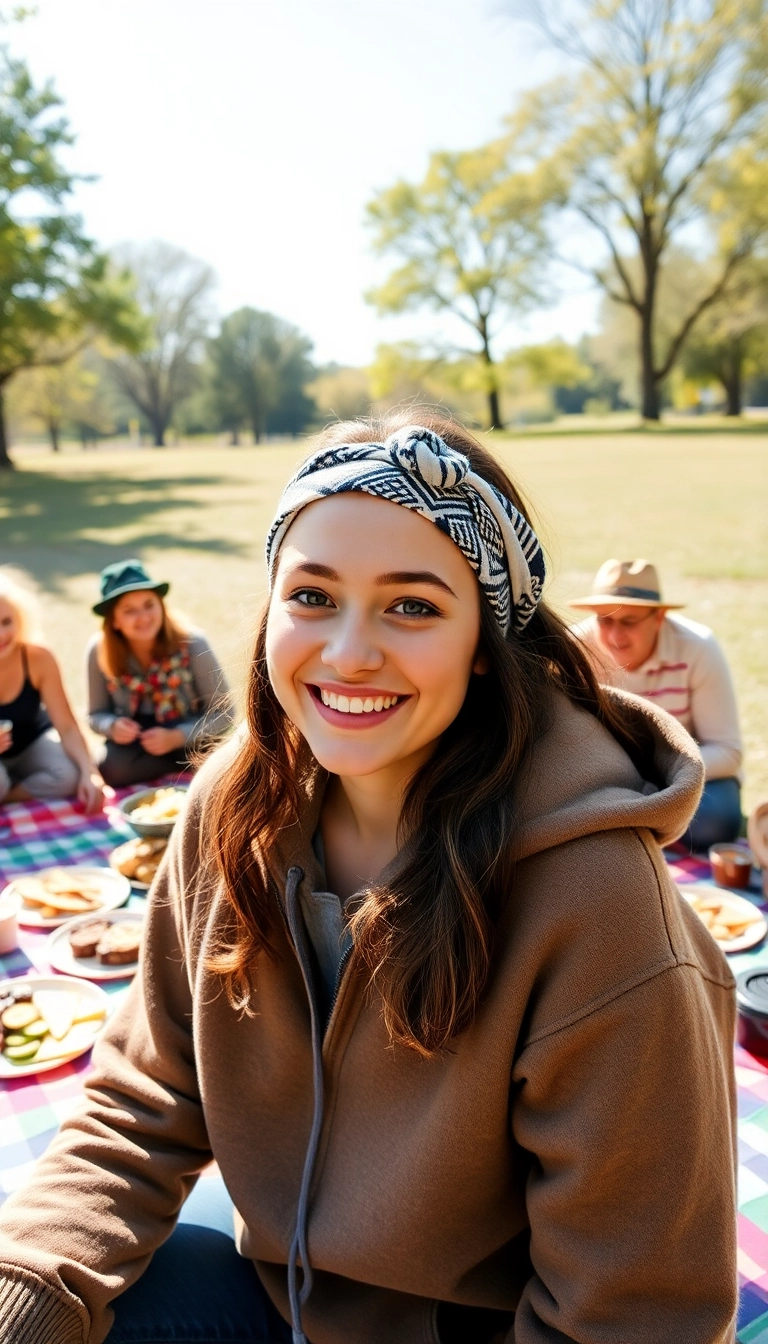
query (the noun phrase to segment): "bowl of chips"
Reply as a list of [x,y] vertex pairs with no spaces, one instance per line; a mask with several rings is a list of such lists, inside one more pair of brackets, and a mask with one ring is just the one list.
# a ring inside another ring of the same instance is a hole
[[118,816],[140,836],[149,837],[168,837],[184,808],[188,791],[186,786],[172,785],[173,786],[145,789],[135,793],[124,799],[117,810]]

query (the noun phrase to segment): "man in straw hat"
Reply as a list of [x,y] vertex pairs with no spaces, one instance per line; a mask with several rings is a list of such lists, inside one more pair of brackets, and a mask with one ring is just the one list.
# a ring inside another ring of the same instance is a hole
[[669,613],[683,604],[664,601],[656,568],[644,559],[625,561],[610,559],[600,567],[589,595],[571,600],[569,606],[590,610],[594,614],[573,629],[587,647],[600,681],[641,695],[673,714],[694,738],[700,747],[706,770],[706,785],[699,808],[685,839],[695,849],[705,849],[715,842],[735,840],[741,825],[739,774],[742,754],[736,702],[730,673],[723,652],[708,627]]

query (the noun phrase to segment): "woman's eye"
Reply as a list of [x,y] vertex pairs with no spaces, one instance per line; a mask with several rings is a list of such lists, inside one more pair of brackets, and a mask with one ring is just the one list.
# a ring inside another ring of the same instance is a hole
[[428,602],[418,599],[402,599],[389,610],[408,617],[420,617],[435,616],[439,614],[436,609]]
[[303,589],[292,593],[289,600],[293,601],[305,606],[315,608],[323,608],[332,605],[331,600],[328,595],[320,591],[311,589]]

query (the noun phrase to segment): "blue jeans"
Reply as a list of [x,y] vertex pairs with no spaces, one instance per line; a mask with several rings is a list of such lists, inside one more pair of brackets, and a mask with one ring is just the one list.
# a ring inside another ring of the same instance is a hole
[[689,846],[692,851],[707,851],[710,846],[716,843],[733,841],[739,836],[742,822],[740,799],[740,786],[737,778],[721,778],[707,781],[699,806],[688,830],[681,838],[681,842]]
[[157,1251],[144,1275],[112,1304],[116,1320],[104,1344],[290,1344],[292,1331],[269,1300],[251,1263],[238,1254],[233,1241],[232,1206],[222,1181],[213,1177],[201,1179],[183,1208],[179,1224],[167,1242]]

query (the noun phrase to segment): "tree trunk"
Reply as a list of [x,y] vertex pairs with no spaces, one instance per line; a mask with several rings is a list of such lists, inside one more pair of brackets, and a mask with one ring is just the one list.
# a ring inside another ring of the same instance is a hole
[[236,428],[232,428],[230,436],[230,446],[240,446],[240,441],[239,430]]
[[489,390],[488,395],[489,429],[499,429],[504,428],[501,419],[499,396],[498,391],[495,387]]
[[489,386],[487,392],[487,398],[489,422],[488,430],[504,428],[501,416],[499,393],[492,372],[494,368],[494,361],[491,355],[489,343],[486,318],[481,316],[478,328],[482,343],[481,358],[489,374]]
[[9,454],[8,449],[3,391],[3,385],[0,383],[0,470],[5,469],[14,469],[14,464]]
[[641,374],[640,378],[641,406],[641,413],[643,420],[660,421],[660,408],[659,385],[654,366],[653,349],[653,329],[652,308],[647,303],[640,316],[640,352]]
[[48,421],[48,429],[52,452],[60,452],[59,427],[59,423]]
[[735,342],[721,378],[726,394],[726,417],[740,417],[742,409],[742,382],[743,360],[742,353],[737,343]]
[[150,418],[150,422],[153,438],[154,446],[161,447],[165,447],[165,433],[167,426],[167,422],[164,417],[156,412]]

